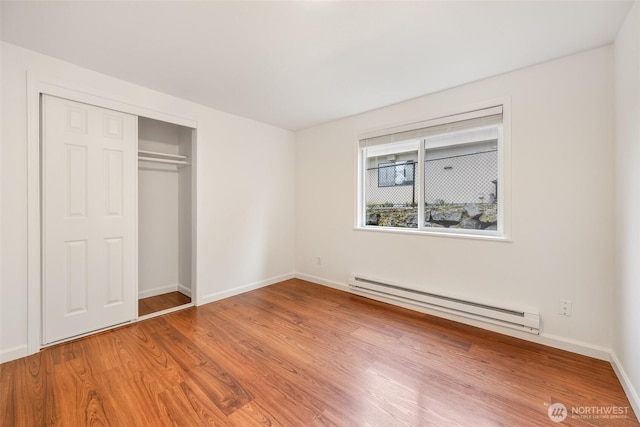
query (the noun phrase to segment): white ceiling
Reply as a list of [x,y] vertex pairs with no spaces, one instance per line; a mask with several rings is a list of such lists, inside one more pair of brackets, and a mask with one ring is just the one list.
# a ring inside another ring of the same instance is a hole
[[578,0],[440,1],[417,1],[304,2],[186,1],[161,2],[149,1],[86,1],[66,2],[2,1],[2,40],[74,63],[80,66],[231,113],[294,130],[359,113],[537,63],[611,43],[631,6],[631,0],[582,1]]

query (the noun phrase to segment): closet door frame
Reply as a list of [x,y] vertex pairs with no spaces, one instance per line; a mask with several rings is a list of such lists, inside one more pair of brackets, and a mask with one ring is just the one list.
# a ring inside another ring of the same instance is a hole
[[[40,99],[43,94],[64,98],[74,101],[179,125],[192,129],[192,145],[193,155],[191,171],[194,184],[192,188],[192,300],[195,305],[199,305],[197,262],[197,232],[197,183],[196,179],[197,173],[197,147],[198,125],[196,120],[179,116],[173,112],[155,110],[144,106],[133,100],[79,85],[70,81],[62,81],[28,71],[27,76],[27,137],[28,243],[27,269],[28,273],[27,353],[31,355],[43,349],[42,338],[42,261],[41,174],[41,131],[40,127],[41,114]],[[137,248],[138,244],[136,239],[136,271],[137,269]]]

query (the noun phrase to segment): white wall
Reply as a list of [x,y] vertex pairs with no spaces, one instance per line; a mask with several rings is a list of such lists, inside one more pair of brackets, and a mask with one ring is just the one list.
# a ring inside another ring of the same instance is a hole
[[[543,322],[541,338],[523,334],[527,338],[604,357],[612,346],[613,288],[614,277],[613,172],[613,48],[608,46],[459,87],[305,130],[296,133],[296,270],[305,277],[336,286],[345,285],[351,272],[389,280],[426,290],[433,290],[498,304],[539,310]],[[512,190],[512,242],[502,242],[354,230],[356,203],[356,135],[363,131],[431,118],[454,109],[506,96],[511,98]],[[558,315],[559,299],[573,300],[573,315],[569,318]]]
[[197,264],[200,302],[206,302],[288,276],[294,271],[294,247],[293,134],[285,130],[221,112],[103,75],[3,42],[2,47],[2,176],[2,229],[1,302],[0,361],[26,355],[27,333],[27,211],[27,71],[100,94],[105,93],[117,101],[196,120],[198,124],[198,213]]
[[640,211],[640,194],[638,190],[640,180],[640,3],[636,1],[618,35],[615,43],[616,145],[616,244],[617,275],[616,304],[614,330],[614,351],[621,378],[636,412],[640,415],[640,341],[637,334],[640,329],[640,225],[638,221]]
[[[3,193],[3,184],[4,180],[0,180],[0,269],[3,263],[2,258],[2,253],[3,229],[2,211],[3,201],[2,195]],[[0,42],[0,101],[3,99],[3,77],[2,64],[4,60],[3,46]],[[2,293],[2,275],[0,272],[0,331],[3,331],[3,317],[1,313],[4,307]],[[0,120],[0,178],[2,177],[2,170],[3,158],[2,154],[3,120]],[[2,111],[2,102],[0,102],[0,118],[3,118]],[[2,18],[2,5],[0,5],[0,23]],[[2,348],[1,341],[1,335],[0,338],[0,349]]]

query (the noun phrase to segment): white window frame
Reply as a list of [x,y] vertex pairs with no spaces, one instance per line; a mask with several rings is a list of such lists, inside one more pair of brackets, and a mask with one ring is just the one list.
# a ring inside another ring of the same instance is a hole
[[[355,230],[366,231],[400,233],[405,234],[463,238],[502,241],[511,241],[511,111],[509,98],[502,98],[472,105],[455,111],[445,111],[440,114],[435,114],[421,120],[358,133],[356,142],[357,158],[356,201],[356,215]],[[363,140],[406,132],[407,133],[434,126],[458,121],[463,117],[476,111],[488,109],[502,106],[502,124],[498,126],[499,130],[498,151],[498,225],[495,231],[444,228],[424,227],[424,185],[423,181],[425,148],[435,148],[425,146],[425,137],[420,138],[419,143],[417,166],[415,170],[415,178],[418,188],[416,192],[418,208],[418,228],[388,227],[366,225],[365,186],[365,176],[367,168],[366,148],[361,147]]]

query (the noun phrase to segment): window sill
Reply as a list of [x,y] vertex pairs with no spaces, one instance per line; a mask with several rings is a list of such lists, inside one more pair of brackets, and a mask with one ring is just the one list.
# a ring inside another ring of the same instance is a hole
[[357,226],[352,230],[357,231],[374,232],[410,235],[416,235],[449,238],[465,239],[491,241],[511,243],[512,241],[511,237],[493,235],[475,234],[460,232],[445,232],[437,231],[419,230],[414,228],[406,229],[393,227],[367,226]]

